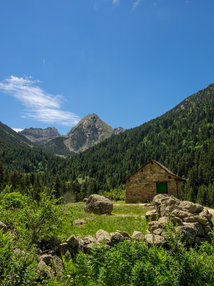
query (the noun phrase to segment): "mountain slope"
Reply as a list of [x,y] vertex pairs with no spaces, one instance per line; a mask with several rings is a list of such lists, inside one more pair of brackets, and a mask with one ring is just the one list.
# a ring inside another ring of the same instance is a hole
[[0,123],[0,146],[7,145],[12,145],[17,144],[21,146],[28,146],[28,147],[32,146],[32,143],[24,136],[16,132],[12,129],[6,125],[1,122]]
[[35,145],[31,142],[24,136],[16,132],[6,125],[0,122],[0,160],[9,170],[18,171],[26,173],[33,172],[42,172],[46,171],[50,173],[56,172],[60,162],[65,162],[60,158],[56,158],[55,156],[45,153],[40,150],[36,149]]
[[70,168],[75,176],[89,177],[93,179],[99,189],[108,190],[119,186],[125,177],[129,175],[137,169],[143,164],[152,159],[159,161],[179,176],[183,176],[189,179],[187,184],[193,188],[193,196],[197,197],[198,189],[203,184],[207,186],[213,183],[214,171],[214,85],[210,85],[205,89],[189,97],[174,108],[160,117],[150,121],[142,125],[110,138],[91,148],[78,156],[71,158],[69,162]]

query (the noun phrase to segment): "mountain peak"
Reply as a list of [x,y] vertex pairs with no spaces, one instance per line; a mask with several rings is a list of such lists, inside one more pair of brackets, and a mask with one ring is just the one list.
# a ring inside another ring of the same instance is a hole
[[79,122],[75,127],[71,129],[71,131],[67,134],[67,138],[64,142],[71,152],[78,152],[78,153],[86,150],[87,149],[109,137],[113,134],[113,128],[109,125],[100,119],[98,115],[94,113],[86,115],[83,119],[82,118]]

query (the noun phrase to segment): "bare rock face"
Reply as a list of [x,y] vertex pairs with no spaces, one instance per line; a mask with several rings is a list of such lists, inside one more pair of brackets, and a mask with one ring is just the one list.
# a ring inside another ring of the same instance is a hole
[[79,122],[76,126],[72,128],[70,132],[66,135],[64,143],[71,152],[78,153],[82,152],[86,150],[96,144],[113,135],[113,131],[112,127],[100,119],[97,115],[93,113],[94,114],[89,114],[81,120]]
[[111,214],[111,213],[113,209],[113,203],[107,198],[106,197],[94,194],[95,195],[90,195],[90,196],[87,201],[85,207],[85,211],[87,212],[91,212],[95,214]]
[[[191,246],[204,241],[210,241],[212,234],[212,229],[213,225],[211,220],[212,216],[209,211],[199,204],[187,201],[182,201],[172,196],[165,194],[160,194],[154,197],[153,201],[155,208],[154,213],[157,212],[159,219],[156,221],[150,221],[149,226],[152,233],[150,234],[154,235],[154,232],[160,229],[164,229],[165,225],[171,220],[176,227],[175,231],[181,233],[182,239],[186,244]],[[151,240],[151,235],[146,238],[149,243]],[[153,237],[153,242],[157,239]],[[150,216],[147,216],[148,221]]]

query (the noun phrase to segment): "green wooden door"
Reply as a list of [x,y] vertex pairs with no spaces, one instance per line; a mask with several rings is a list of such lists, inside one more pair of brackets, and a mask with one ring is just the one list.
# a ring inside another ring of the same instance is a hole
[[163,182],[160,182],[156,184],[157,193],[160,194],[168,193],[168,188],[167,183]]

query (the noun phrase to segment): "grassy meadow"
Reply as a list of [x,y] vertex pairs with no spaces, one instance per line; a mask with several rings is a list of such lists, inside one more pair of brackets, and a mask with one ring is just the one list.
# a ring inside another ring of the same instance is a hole
[[[90,235],[95,236],[96,232],[100,229],[102,229],[108,232],[115,232],[116,230],[125,231],[132,235],[133,231],[137,230],[145,233],[147,227],[147,223],[144,217],[149,208],[144,208],[143,206],[137,205],[116,204],[113,210],[112,215],[97,215],[85,212],[84,209],[85,204],[81,202],[79,203],[69,203],[62,206],[62,222],[59,235],[58,236],[63,240],[69,236],[73,234],[82,238],[82,237]],[[73,225],[74,220],[78,219],[84,219],[87,223],[83,225]]]

